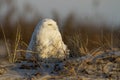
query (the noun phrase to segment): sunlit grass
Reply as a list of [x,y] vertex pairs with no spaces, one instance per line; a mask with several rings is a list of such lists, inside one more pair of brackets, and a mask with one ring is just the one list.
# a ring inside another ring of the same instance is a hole
[[[67,45],[70,50],[70,56],[73,57],[77,57],[84,56],[90,54],[95,55],[99,54],[104,51],[109,50],[115,49],[115,48],[119,49],[120,47],[119,42],[120,44],[120,30],[119,28],[115,29],[110,27],[106,27],[106,25],[101,25],[101,28],[98,29],[97,26],[91,23],[91,24],[86,22],[86,24],[84,23],[75,23],[74,15],[69,15],[64,24],[62,28],[61,26],[60,29],[63,39],[64,43]],[[30,41],[31,36],[35,26],[37,25],[37,19],[32,23],[28,23],[23,20],[25,19],[20,19],[19,23],[17,23],[14,25],[12,25],[8,22],[9,20],[3,22],[4,24],[4,26],[1,25],[1,29],[2,33],[1,31],[0,33],[4,35],[2,37],[0,34],[0,38],[4,40],[5,42],[6,47],[8,56],[10,62],[15,62],[17,61],[17,57],[19,53],[25,56],[26,52],[34,53],[38,53],[33,51],[28,51],[27,48]]]
[[2,24],[1,23],[1,28],[4,38],[5,44],[7,51],[9,62],[12,62],[10,58],[11,56],[11,55],[7,41],[4,31]]

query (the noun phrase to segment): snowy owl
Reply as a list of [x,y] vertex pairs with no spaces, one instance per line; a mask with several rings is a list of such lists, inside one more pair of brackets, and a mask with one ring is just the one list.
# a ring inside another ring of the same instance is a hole
[[[37,58],[40,60],[47,62],[52,62],[66,59],[69,55],[69,49],[68,51],[67,47],[62,40],[62,37],[60,33],[57,25],[55,21],[51,19],[43,19],[43,20],[39,22],[34,31],[32,35],[31,40],[30,42],[27,50],[28,50],[32,51],[36,56],[37,54]],[[32,53],[28,52],[27,51],[26,57],[27,59],[30,58],[31,55],[33,55]]]

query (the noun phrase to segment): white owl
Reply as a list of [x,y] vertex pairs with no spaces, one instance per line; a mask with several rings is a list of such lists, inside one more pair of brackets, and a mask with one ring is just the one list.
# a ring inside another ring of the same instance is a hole
[[[40,60],[47,62],[52,62],[65,59],[69,56],[69,49],[68,51],[67,47],[62,40],[62,37],[60,33],[57,25],[55,21],[51,19],[43,19],[43,20],[39,22],[39,23],[36,27],[32,35],[32,37],[27,50],[33,51],[32,52],[36,55],[37,55]],[[31,57],[32,53],[28,52],[27,51],[26,57],[27,59]]]

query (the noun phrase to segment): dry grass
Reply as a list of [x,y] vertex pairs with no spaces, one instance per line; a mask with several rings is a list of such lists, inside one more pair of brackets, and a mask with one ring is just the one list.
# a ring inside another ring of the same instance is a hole
[[[89,25],[89,26],[85,24],[84,26],[82,23],[76,26],[74,25],[73,21],[66,21],[65,25],[62,27],[61,31],[63,39],[63,40],[70,50],[70,56],[72,57],[76,57],[83,56],[89,54],[94,54],[92,55],[100,54],[102,50],[103,51],[109,50],[117,48],[119,49],[120,35],[119,36],[120,29],[116,29],[102,28],[98,29],[94,26],[96,25]],[[28,43],[33,30],[33,27],[30,27],[30,31],[31,30],[29,33],[31,34],[24,33],[27,31],[29,31],[28,27],[26,31],[25,25],[23,25],[17,24],[16,27],[10,28],[10,27],[7,29],[11,30],[11,31],[7,32],[5,30],[7,27],[5,25],[4,29],[1,24],[1,29],[5,43],[9,59],[10,58],[12,58],[8,60],[11,62],[16,62],[17,60],[17,54],[20,53],[24,55],[25,55],[26,52],[36,53],[32,51],[27,51],[26,48],[28,47]],[[7,35],[12,31],[14,31],[13,32],[15,36],[12,35],[11,38]],[[73,23],[72,26],[68,24],[70,23],[68,22],[72,22]],[[14,47],[9,48],[9,44]],[[8,40],[10,40],[10,42],[8,45]],[[91,29],[90,28],[90,27],[94,28],[93,30]],[[25,36],[29,36],[29,38],[27,37]],[[16,28],[16,32],[15,30]]]
[[18,57],[17,58],[19,51],[18,53],[19,46],[20,48],[21,36],[21,31],[19,23],[18,25],[15,39],[15,42],[12,42],[15,44],[11,44],[13,47],[13,51],[9,49],[12,49],[10,47],[12,46],[9,46],[9,43],[7,41],[6,35],[2,25],[1,23],[1,29],[3,34],[6,47],[7,51],[8,57],[9,62],[12,63],[16,62]]
[[[74,56],[81,56],[89,54],[99,54],[99,52],[109,50],[114,50],[115,48],[119,50],[120,46],[119,48],[120,38],[119,39],[120,35],[120,32],[119,34],[120,29],[117,30],[116,28],[110,28],[103,25],[102,24],[101,28],[98,29],[95,25],[89,25],[89,26],[85,24],[84,27],[82,24],[77,27],[74,26],[70,27],[64,26],[63,29],[63,38],[64,42],[68,45],[68,49],[69,48],[71,52],[71,56],[73,57]],[[65,27],[67,28],[64,28]]]
[[21,31],[19,23],[18,26],[16,34],[15,45],[14,49],[12,62],[16,62],[17,60],[17,56],[16,58],[17,54],[17,49],[18,49],[21,38]]
[[7,40],[4,32],[2,24],[1,25],[1,29],[3,34],[6,47],[9,60],[10,63],[12,61],[10,59],[11,55],[8,44],[7,45]]
[[[72,57],[76,57],[83,56],[89,54],[94,54],[92,55],[100,54],[102,50],[103,51],[114,49],[116,48],[119,49],[120,47],[119,42],[120,44],[120,28],[108,28],[111,27],[104,24],[98,25],[88,22],[90,21],[84,22],[80,21],[77,23],[75,19],[74,14],[70,14],[65,20],[64,24],[63,22],[63,27],[60,27],[61,35],[62,33],[63,40],[70,50],[70,56]],[[13,58],[8,60],[11,62],[15,62],[17,59],[16,57],[18,53],[20,53],[24,56],[26,52],[29,52],[34,53],[36,52],[30,51],[26,51],[26,49],[28,46],[32,32],[33,32],[34,28],[39,21],[40,17],[38,18],[39,17],[34,18],[33,22],[31,23],[26,22],[23,17],[20,17],[19,19],[19,23],[15,23],[14,25],[11,25],[10,20],[10,13],[12,16],[12,9],[11,12],[7,15],[2,23],[4,27],[1,27],[0,32],[0,34],[4,34],[2,35],[0,35],[0,39],[5,41],[5,43],[8,55],[9,58]],[[54,17],[58,22],[59,24],[59,15],[56,13]],[[98,28],[99,25],[102,28]]]
[[[67,41],[66,40],[66,44],[70,44],[67,46],[69,46],[71,53],[73,53],[72,57],[73,56],[82,56],[88,54],[89,50],[88,49],[88,38],[86,38],[86,40],[83,39],[80,33],[76,33],[71,36],[65,36]],[[80,53],[80,54],[79,55],[79,53]]]

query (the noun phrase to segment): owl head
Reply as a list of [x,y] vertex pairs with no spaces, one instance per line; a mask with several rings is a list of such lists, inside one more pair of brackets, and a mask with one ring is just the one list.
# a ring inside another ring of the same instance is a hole
[[42,22],[42,27],[49,29],[58,30],[58,28],[57,24],[54,20],[50,19],[43,19]]

